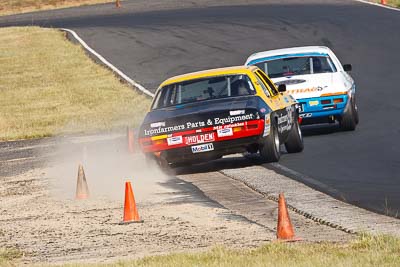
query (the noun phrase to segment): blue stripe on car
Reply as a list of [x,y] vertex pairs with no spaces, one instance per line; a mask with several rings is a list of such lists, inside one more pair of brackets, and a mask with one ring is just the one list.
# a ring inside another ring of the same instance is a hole
[[287,58],[294,57],[304,57],[319,56],[328,57],[328,54],[324,53],[314,52],[310,52],[312,53],[304,53],[288,54],[273,56],[260,58],[252,60],[248,63],[245,65],[254,65],[261,62],[269,61],[274,60]]

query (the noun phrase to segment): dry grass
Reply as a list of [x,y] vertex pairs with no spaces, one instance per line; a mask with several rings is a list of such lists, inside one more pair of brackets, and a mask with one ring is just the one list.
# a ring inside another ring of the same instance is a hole
[[[302,242],[294,243],[286,243],[272,242],[262,247],[255,249],[232,250],[221,247],[217,247],[206,252],[198,253],[183,253],[158,256],[146,257],[142,259],[130,261],[122,261],[111,264],[66,264],[61,266],[68,267],[89,267],[100,266],[104,267],[113,266],[125,267],[130,266],[145,266],[154,267],[161,266],[165,267],[184,266],[210,266],[227,267],[236,266],[240,267],[245,266],[261,266],[270,267],[274,266],[285,267],[307,267],[311,266],[316,267],[345,267],[349,266],[356,267],[376,267],[374,266],[387,267],[400,266],[400,239],[395,237],[381,235],[381,236],[362,235],[351,242],[345,244],[325,243],[306,243]],[[13,249],[0,249],[0,266],[15,266],[18,262],[22,255],[20,251]],[[35,266],[55,266],[47,264],[35,264]]]
[[152,267],[161,266],[165,267],[172,266],[210,266],[227,267],[236,266],[240,267],[245,266],[252,266],[307,267],[345,267],[349,266],[356,267],[373,267],[377,266],[384,267],[400,266],[400,239],[388,236],[377,236],[363,235],[351,242],[346,244],[322,243],[284,243],[272,242],[260,248],[252,250],[230,250],[222,247],[218,247],[206,252],[200,253],[185,253],[148,257],[139,260],[131,261],[123,261],[108,265],[100,264],[71,264],[63,266],[91,267],[98,266],[118,266],[122,267],[129,266],[147,266]]
[[114,2],[114,0],[0,0],[0,15],[7,15],[21,13],[36,11],[68,7],[96,4],[101,3]]
[[[400,8],[400,0],[387,0],[387,5]],[[371,2],[380,3],[381,3],[381,0],[374,0]]]
[[22,27],[18,28],[0,28],[0,140],[9,140],[50,136],[63,133],[103,130],[129,125],[134,126],[140,122],[150,104],[150,100],[123,84],[107,69],[94,63],[85,53],[82,48],[67,41],[64,34],[56,30],[33,27]]
[[0,248],[0,266],[15,266],[16,261],[22,257],[22,253],[18,250],[14,249],[6,249]]

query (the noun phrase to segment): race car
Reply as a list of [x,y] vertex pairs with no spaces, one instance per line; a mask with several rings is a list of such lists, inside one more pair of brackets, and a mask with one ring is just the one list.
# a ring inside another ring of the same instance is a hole
[[281,94],[287,89],[284,85],[276,87],[262,70],[254,66],[239,66],[234,67],[215,69],[191,73],[174,77],[163,82],[157,90],[149,111],[145,117],[139,131],[139,145],[147,158],[156,160],[163,167],[171,167],[196,163],[220,158],[225,155],[244,152],[255,153],[259,152],[262,160],[266,162],[277,162],[280,157],[280,145],[283,143],[289,153],[299,152],[303,150],[303,141],[298,119],[297,103],[293,97]]
[[355,130],[359,120],[358,112],[355,95],[356,89],[354,81],[348,73],[352,68],[351,64],[342,65],[336,56],[328,47],[318,46],[310,46],[306,47],[298,47],[266,51],[253,54],[247,60],[245,65],[251,66],[252,65],[257,66],[267,74],[277,86],[284,84],[287,88],[287,92],[297,99],[300,105],[300,112],[301,124],[334,123],[338,121],[342,130]]

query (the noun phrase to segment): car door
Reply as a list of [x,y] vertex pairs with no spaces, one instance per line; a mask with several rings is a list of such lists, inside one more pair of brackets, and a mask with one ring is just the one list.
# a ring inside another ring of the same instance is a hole
[[278,131],[281,137],[285,137],[291,129],[293,122],[294,117],[293,114],[294,104],[292,100],[287,96],[283,95],[279,93],[277,88],[267,76],[267,75],[260,70],[256,70],[255,73],[257,79],[261,81],[266,88],[269,95],[269,98],[273,104],[276,109],[274,112],[276,119]]

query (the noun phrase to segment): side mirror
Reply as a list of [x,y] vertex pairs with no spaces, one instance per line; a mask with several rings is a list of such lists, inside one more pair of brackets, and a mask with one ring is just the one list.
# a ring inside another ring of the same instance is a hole
[[281,92],[285,92],[286,90],[286,85],[284,84],[280,84],[278,87],[278,91]]
[[343,67],[344,71],[348,72],[352,71],[352,65],[350,64],[344,64]]

